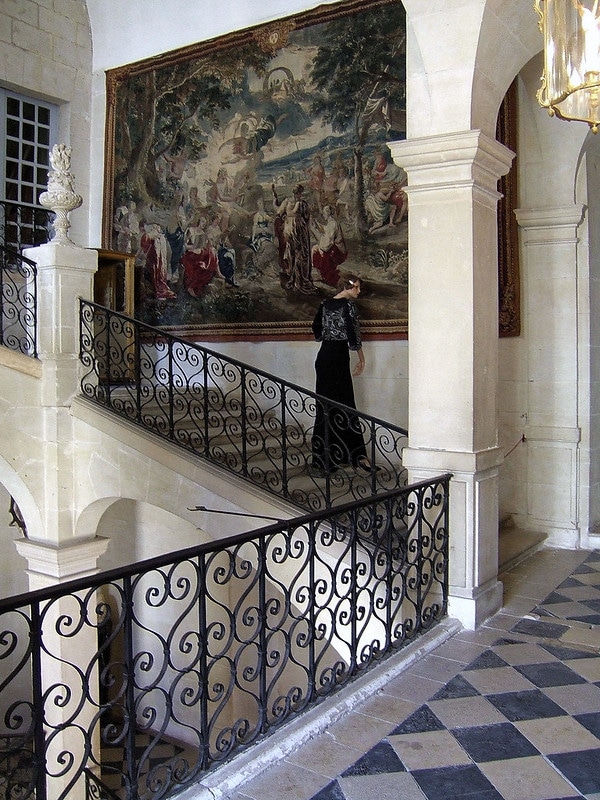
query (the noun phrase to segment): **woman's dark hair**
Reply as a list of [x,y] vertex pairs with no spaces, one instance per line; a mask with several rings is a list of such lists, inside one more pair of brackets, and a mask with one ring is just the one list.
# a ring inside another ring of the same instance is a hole
[[353,288],[356,283],[362,284],[361,280],[357,275],[351,274],[340,277],[337,286],[338,291],[348,290]]

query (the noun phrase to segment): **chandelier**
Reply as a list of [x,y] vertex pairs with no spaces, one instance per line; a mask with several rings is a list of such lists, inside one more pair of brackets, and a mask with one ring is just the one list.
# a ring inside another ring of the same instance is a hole
[[544,70],[536,97],[541,106],[547,108],[549,114],[567,120],[576,120],[588,123],[593,133],[597,133],[600,122],[600,19],[599,0],[535,0],[534,7],[539,16],[539,26],[544,38]]

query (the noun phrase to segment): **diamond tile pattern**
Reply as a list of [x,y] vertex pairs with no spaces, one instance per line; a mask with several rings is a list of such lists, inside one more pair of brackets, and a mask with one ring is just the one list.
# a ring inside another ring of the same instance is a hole
[[[600,552],[594,551],[527,616],[517,621],[486,648],[406,719],[399,721],[389,734],[309,800],[455,800],[571,800],[582,797],[600,800]],[[235,798],[255,798],[251,788],[241,791]]]
[[[393,696],[393,687],[353,717],[352,727],[343,732],[335,727],[323,735],[327,741],[321,746],[319,737],[295,754],[240,787],[228,800],[490,800],[600,800],[600,552],[564,554],[555,557],[568,560],[559,586],[545,583],[552,590],[523,618],[502,612],[469,637],[454,636],[447,656],[437,652],[404,679],[406,695]],[[125,751],[103,752],[104,767],[110,766],[117,798],[125,796],[117,778]],[[157,756],[173,758],[173,764],[187,756],[179,746],[163,742]],[[141,768],[141,797],[153,764]],[[137,742],[141,759],[146,743],[142,734]],[[335,754],[337,766],[333,769],[325,754]],[[532,565],[525,566],[523,579],[526,583]],[[545,576],[544,557],[542,553],[540,571]],[[393,708],[402,709],[396,722]],[[452,664],[458,665],[451,678]]]
[[[147,782],[156,781],[156,775],[157,769],[159,778],[169,769],[175,769],[185,764],[193,763],[194,754],[186,754],[184,747],[166,740],[162,740],[157,743],[152,735],[142,732],[137,732],[135,739],[135,745],[133,759],[138,779],[138,791],[140,797],[153,797],[152,789],[148,789]],[[105,785],[114,793],[116,797],[125,799],[130,796],[124,784],[123,776],[127,770],[127,756],[126,749],[123,745],[112,747],[102,747],[102,779]],[[150,743],[152,747],[148,750]]]

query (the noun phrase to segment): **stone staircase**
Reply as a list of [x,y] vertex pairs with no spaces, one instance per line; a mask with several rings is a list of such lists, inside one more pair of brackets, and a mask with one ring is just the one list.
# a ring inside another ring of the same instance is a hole
[[[396,488],[406,483],[406,473],[401,462],[401,448],[384,448],[377,441],[377,471],[367,473],[345,464],[329,475],[311,468],[311,444],[313,417],[309,407],[302,407],[292,416],[287,408],[283,412],[280,406],[260,407],[255,403],[248,404],[236,391],[227,393],[217,388],[207,389],[188,387],[183,389],[145,384],[143,386],[125,385],[110,389],[106,396],[107,403],[113,410],[161,437],[250,482],[255,486],[290,502],[300,509],[311,512]],[[389,429],[381,428],[385,441],[390,441]]]

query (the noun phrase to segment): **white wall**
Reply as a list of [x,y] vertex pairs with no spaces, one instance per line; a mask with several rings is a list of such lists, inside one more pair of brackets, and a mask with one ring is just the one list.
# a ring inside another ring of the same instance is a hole
[[[173,550],[173,543],[176,537],[178,550],[190,547],[212,540],[209,536],[199,528],[208,521],[202,514],[197,514],[196,524],[192,521],[185,521],[179,516],[165,510],[159,506],[129,498],[122,498],[116,500],[103,514],[98,525],[98,535],[111,539],[105,554],[99,558],[99,569],[106,570],[137,563],[143,560],[165,555]],[[136,535],[132,536],[132,531],[137,531]]]
[[[226,15],[210,14],[207,3],[190,4],[184,0],[172,0],[168,3],[151,1],[121,3],[114,0],[88,0],[94,43],[92,195],[91,204],[98,210],[102,207],[105,106],[105,79],[104,70],[232,31],[316,7],[320,3],[288,2],[281,0],[231,2]],[[356,400],[360,410],[403,427],[407,427],[408,345],[406,341],[367,341],[364,348],[367,364],[364,374],[355,381]],[[278,341],[255,343],[237,342],[233,344],[207,342],[207,346],[309,389],[314,389],[314,361],[316,346],[313,342]],[[101,246],[101,213],[90,220],[89,246]],[[143,17],[144,36],[131,37],[130,32]]]
[[22,536],[20,529],[16,526],[11,524],[12,520],[9,510],[10,506],[10,493],[0,484],[0,546],[2,554],[2,569],[0,569],[0,598],[21,594],[29,590],[25,572],[26,560],[18,554],[12,542]]
[[[231,32],[285,17],[323,5],[335,5],[331,0],[322,0],[318,2],[302,0],[228,0],[227,6],[219,9],[208,0],[191,3],[187,0],[129,0],[125,3],[120,0],[86,0],[93,32],[94,46],[94,71],[104,70],[132,62]],[[139,31],[138,35],[131,36],[133,30]]]
[[580,467],[582,476],[581,487],[581,511],[582,521],[596,535],[600,534],[600,396],[600,362],[598,356],[600,344],[600,322],[598,311],[600,304],[600,227],[596,222],[600,217],[599,193],[600,189],[600,140],[597,136],[589,135],[586,140],[583,155],[579,166],[576,190],[578,199],[587,206],[587,213],[582,226],[578,248],[578,296],[579,340],[578,378],[579,390],[579,414],[582,431],[582,449]]
[[[23,3],[7,2],[0,30],[0,76],[8,86],[61,102],[61,139],[72,145],[76,189],[84,196],[84,208],[72,213],[72,236],[78,244],[99,246],[103,191],[105,70],[230,31],[316,7],[318,3],[240,0],[228,4],[227,13],[218,14],[206,0],[193,5],[185,0],[88,0],[91,33],[83,0],[62,0],[51,9],[45,1]],[[586,129],[551,120],[536,104],[535,96],[541,70],[539,58],[527,63],[538,36],[530,0],[506,0],[502,4],[473,0],[457,0],[435,9],[419,0],[405,0],[410,19],[409,101],[415,129],[426,135],[431,122],[457,130],[469,124],[468,109],[487,127],[514,73],[521,69],[519,104],[519,136],[520,205],[527,209],[574,204],[574,177]],[[522,252],[522,337],[499,343],[499,431],[501,448],[508,453],[534,415],[548,429],[566,427],[575,432],[584,422],[578,412],[582,399],[572,387],[572,362],[579,362],[576,304],[569,322],[548,313],[548,303],[564,304],[564,274],[539,296],[543,264],[539,266],[537,289],[533,289],[530,256],[525,247]],[[406,341],[366,341],[367,370],[355,383],[358,407],[407,428],[408,345]],[[215,347],[310,389],[314,384],[313,361],[317,346],[311,342],[222,343]],[[515,514],[525,524],[538,519],[532,512],[532,476],[548,465],[527,443],[508,456],[502,469],[501,513]],[[575,508],[574,525],[581,519],[579,485],[571,484],[572,472],[557,463],[550,482],[535,487],[541,501],[553,499],[555,487],[568,485],[571,495],[563,499],[569,514]],[[567,279],[570,299],[577,298],[574,272]],[[466,28],[447,26],[461,15],[472,23]],[[456,369],[471,354],[451,353]],[[477,61],[483,48],[490,54],[482,67]],[[497,45],[511,34],[510,51]],[[577,447],[570,443],[568,452],[577,454]],[[532,379],[532,365],[540,368]],[[85,502],[93,502],[92,491]]]
[[[593,485],[597,478],[597,443],[593,433],[594,402],[590,413],[590,390],[596,372],[590,350],[590,322],[594,331],[594,267],[590,276],[590,261],[594,259],[598,209],[592,198],[597,178],[584,169],[578,188],[576,184],[582,150],[593,137],[585,125],[554,120],[538,106],[535,95],[540,84],[541,53],[529,61],[520,72],[518,87],[518,133],[517,166],[519,173],[518,217],[522,224],[520,254],[521,276],[521,337],[499,341],[499,422],[500,444],[506,456],[501,472],[500,497],[501,517],[511,516],[520,526],[545,531],[553,542],[565,546],[588,545],[590,501],[597,506]],[[588,229],[592,232],[588,249]],[[524,434],[527,441],[518,443]]]
[[34,2],[15,2],[9,0],[3,2],[0,26],[0,81],[4,86],[60,105],[59,140],[73,148],[72,163],[76,191],[84,197],[84,207],[73,214],[70,234],[75,242],[82,245],[87,244],[87,218],[91,213],[89,184],[90,148],[90,116],[92,53],[90,29],[86,6],[84,0],[62,0],[58,3]]
[[[408,342],[404,340],[386,341],[366,341],[363,346],[366,364],[363,374],[354,380],[356,405],[361,411],[404,428],[408,427]],[[203,343],[209,348],[251,365],[302,387],[314,390],[315,381],[314,362],[319,346],[316,342],[277,341],[267,342]]]

